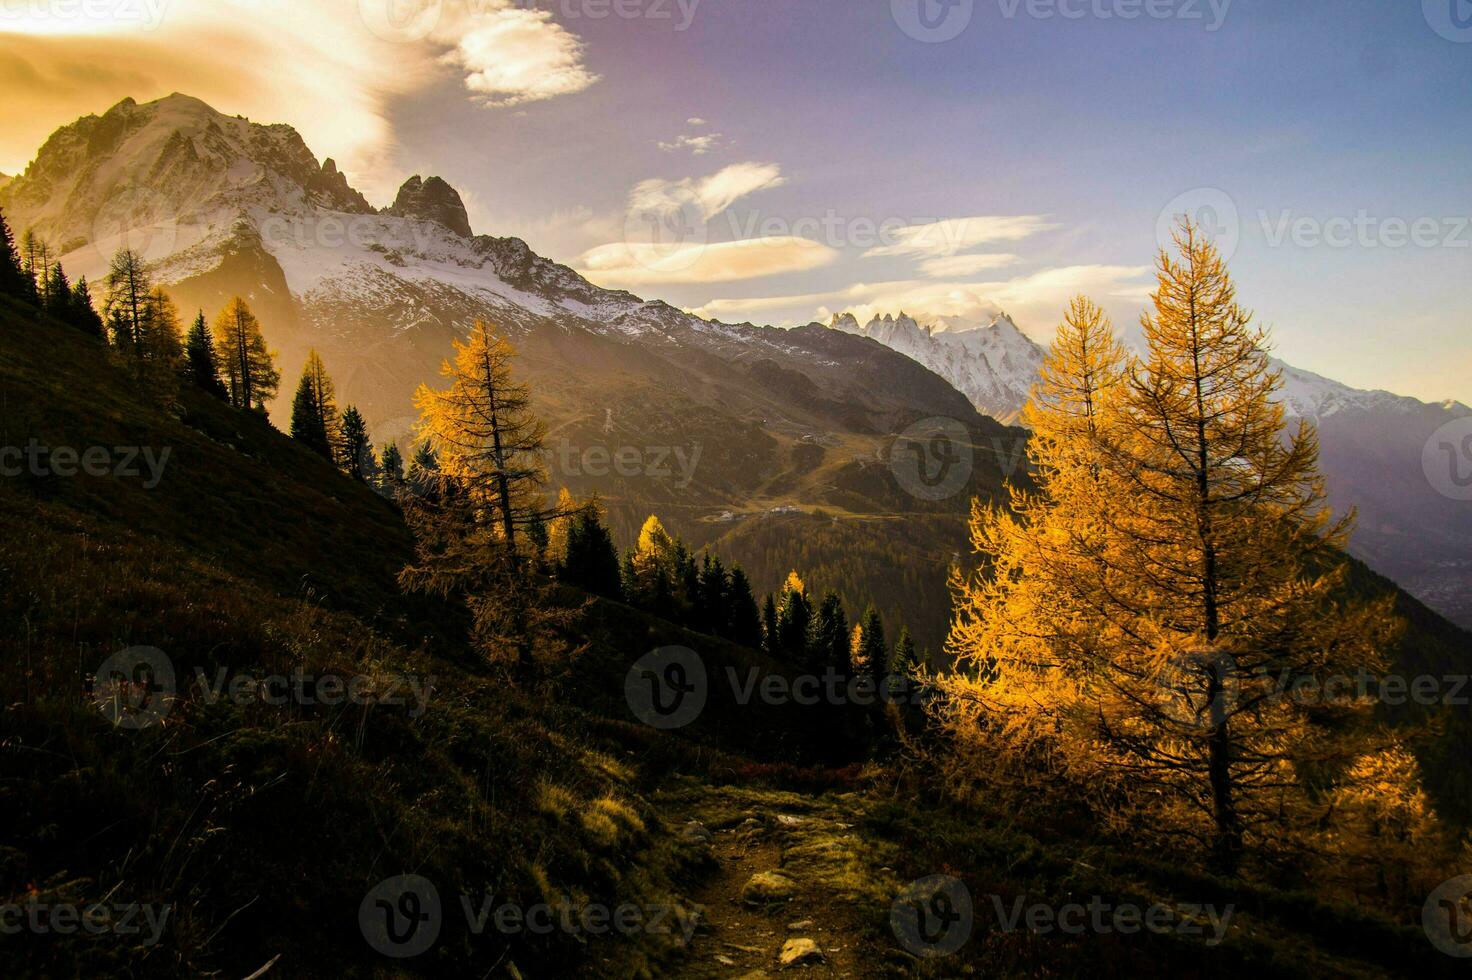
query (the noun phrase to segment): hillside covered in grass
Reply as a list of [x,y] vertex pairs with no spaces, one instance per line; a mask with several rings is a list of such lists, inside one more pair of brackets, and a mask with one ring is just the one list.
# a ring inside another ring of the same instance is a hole
[[[135,385],[98,342],[8,304],[0,313],[0,443],[51,447],[150,447],[167,461],[155,487],[125,475],[24,474],[1,481],[0,616],[6,622],[0,794],[0,887],[8,901],[167,902],[173,910],[159,943],[144,947],[111,937],[65,943],[54,936],[4,937],[6,967],[35,975],[246,975],[279,955],[281,976],[370,975],[378,967],[358,928],[358,904],[377,881],[409,870],[440,882],[443,890],[529,903],[572,893],[587,901],[675,902],[671,882],[685,857],[639,793],[640,758],[592,729],[583,712],[505,682],[467,651],[463,615],[453,606],[405,597],[395,584],[411,542],[396,507],[252,416],[191,389]],[[136,730],[113,727],[89,697],[93,673],[110,654],[139,645],[165,651],[178,677],[180,696],[159,725]],[[291,676],[361,678],[378,700],[358,705],[208,702],[197,682],[223,669],[233,677]],[[417,966],[430,972],[483,973],[497,963],[571,967],[586,951],[539,937],[477,941],[449,934]],[[587,664],[619,673],[625,643],[701,642],[627,610],[601,616]],[[628,952],[637,961],[661,953],[655,945]]]
[[[856,729],[713,682],[704,712],[679,730],[656,730],[631,714],[624,684],[630,665],[653,649],[677,644],[697,652],[711,677],[795,677],[802,667],[684,628],[622,604],[562,591],[578,654],[532,680],[512,681],[466,642],[469,618],[456,602],[404,593],[397,580],[414,547],[400,510],[257,418],[188,387],[141,382],[98,341],[0,299],[0,445],[77,449],[138,447],[138,459],[167,460],[153,475],[25,472],[0,479],[0,657],[0,905],[144,903],[169,910],[158,935],[0,935],[7,976],[746,976],[777,972],[790,938],[811,938],[819,955],[795,961],[792,971],[860,976],[1091,976],[1166,972],[1190,976],[1450,976],[1455,965],[1421,934],[1419,898],[1348,900],[1317,893],[1308,881],[1226,881],[1143,852],[1057,788],[984,784],[964,799],[936,784],[929,767],[939,746],[920,720],[868,715]],[[1207,946],[1197,934],[1051,934],[1004,927],[995,911],[1021,901],[1059,905],[1091,899],[1169,907],[1179,920],[1208,905],[1235,910],[1221,942]],[[435,882],[447,913],[433,947],[412,958],[387,958],[366,939],[361,910],[381,881],[410,873]],[[154,725],[116,727],[94,699],[99,666],[135,646],[163,651],[177,675],[179,696]],[[472,904],[659,909],[692,931],[477,931],[460,898]],[[965,943],[933,961],[908,944],[891,917],[910,882],[944,874],[964,883],[974,907]],[[359,679],[357,704],[212,698],[205,686],[225,676]],[[1413,624],[1400,654],[1408,665],[1446,668],[1461,638],[1423,608],[1402,602]],[[754,899],[750,882],[761,875],[776,891]]]

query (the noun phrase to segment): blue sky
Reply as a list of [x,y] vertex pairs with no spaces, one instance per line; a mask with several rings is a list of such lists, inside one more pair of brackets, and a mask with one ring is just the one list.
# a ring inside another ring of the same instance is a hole
[[[20,167],[54,125],[117,100],[189,91],[228,111],[296,124],[319,155],[334,155],[378,204],[410,173],[439,173],[465,193],[477,232],[513,235],[602,281],[730,320],[797,323],[843,309],[981,316],[1005,308],[1032,336],[1045,341],[1069,292],[1090,291],[1127,331],[1142,307],[1162,213],[1214,204],[1244,302],[1258,312],[1286,360],[1355,385],[1472,402],[1472,25],[1470,0],[1386,3],[1243,0],[987,0],[928,10],[958,36],[938,44],[911,37],[915,0],[642,0],[395,0],[408,37],[385,37],[370,0],[214,5],[207,16],[196,0],[152,0],[166,5],[152,31],[135,21],[108,25],[110,70],[84,72],[77,64],[96,39],[63,23],[0,36],[0,82],[22,77],[17,62],[61,92],[35,101],[34,118],[0,124],[0,170]],[[274,50],[292,83],[232,77],[172,49],[201,31],[237,38],[246,63]],[[641,232],[651,212],[673,219],[657,236]],[[428,5],[421,37],[414,4]]]

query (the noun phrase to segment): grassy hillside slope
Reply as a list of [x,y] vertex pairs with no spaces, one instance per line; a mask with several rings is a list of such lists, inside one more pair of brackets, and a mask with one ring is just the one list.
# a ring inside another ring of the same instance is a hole
[[[787,672],[757,652],[685,631],[615,603],[593,602],[578,629],[589,648],[564,674],[533,690],[510,686],[463,645],[464,623],[455,608],[400,594],[394,579],[411,546],[395,508],[266,425],[187,388],[161,396],[134,382],[99,343],[0,300],[0,446],[148,447],[168,460],[152,489],[143,477],[34,474],[0,477],[0,860],[0,903],[164,903],[171,912],[157,944],[122,935],[0,934],[6,976],[247,976],[271,963],[270,977],[504,976],[732,976],[720,957],[774,965],[789,920],[809,916],[837,931],[817,937],[832,958],[866,976],[1093,976],[1167,972],[1203,976],[1448,976],[1459,963],[1429,948],[1410,905],[1377,913],[1329,903],[1314,894],[1217,880],[1143,855],[1072,807],[1020,806],[1017,786],[963,810],[936,794],[907,756],[856,766],[856,745],[814,744],[812,718],[798,706],[742,702],[729,685],[714,682],[701,718],[678,732],[659,732],[632,719],[622,689],[629,665],[651,649],[676,643],[696,649],[714,679]],[[1174,937],[1048,936],[991,929],[991,897],[1062,903],[1097,894],[1113,902],[1234,903],[1240,912],[1224,943],[1212,948]],[[476,934],[458,911],[462,894],[477,906],[488,892],[496,902],[686,907],[698,895],[712,922],[688,947],[677,935]],[[952,873],[969,887],[979,914],[970,942],[952,958],[929,964],[902,950],[889,926],[890,900],[907,880]],[[432,879],[450,913],[432,950],[411,960],[387,960],[363,941],[358,912],[366,894],[383,879],[406,872]],[[140,644],[164,651],[180,677],[180,696],[158,725],[115,728],[91,699],[93,674],[110,654]],[[273,704],[258,698],[210,703],[193,681],[223,668],[232,676],[303,673],[358,678],[376,695],[411,677],[430,692],[424,703]],[[1466,636],[1412,600],[1401,600],[1411,626],[1399,657],[1405,670],[1445,671],[1464,663]],[[752,913],[732,890],[765,861],[795,875],[800,891],[790,906]],[[1442,791],[1466,792],[1463,741],[1443,741]],[[678,831],[692,817],[719,835],[715,854],[744,860],[713,876],[711,850]],[[1362,571],[1359,587],[1378,594],[1391,584]]]
[[[511,689],[462,647],[459,615],[452,609],[400,595],[393,580],[411,545],[394,507],[258,420],[185,388],[162,396],[132,382],[101,344],[0,300],[0,446],[147,447],[170,454],[155,488],[134,477],[23,473],[0,481],[0,659],[0,902],[167,903],[173,910],[157,944],[121,936],[69,937],[23,933],[0,938],[8,975],[245,976],[280,955],[276,976],[379,976],[384,964],[359,933],[358,905],[380,879],[411,871],[435,880],[448,906],[461,893],[529,904],[572,893],[582,901],[676,903],[673,878],[692,858],[639,795],[641,757],[616,741],[633,723],[598,723],[537,693]],[[181,696],[160,724],[136,730],[113,727],[89,697],[93,673],[110,654],[139,644],[160,649],[173,663]],[[593,954],[582,946],[534,935],[471,937],[461,916],[450,916],[436,948],[412,964],[420,975],[483,975],[512,963],[534,972],[571,968]],[[233,677],[304,674],[362,678],[371,694],[391,694],[398,678],[412,677],[429,691],[425,702],[352,704],[210,703],[194,682],[223,668]],[[647,642],[710,642],[618,609],[592,613],[590,662],[618,678]],[[671,939],[645,936],[633,942],[609,939],[618,973],[638,973],[667,951]],[[720,709],[706,723],[719,734]]]

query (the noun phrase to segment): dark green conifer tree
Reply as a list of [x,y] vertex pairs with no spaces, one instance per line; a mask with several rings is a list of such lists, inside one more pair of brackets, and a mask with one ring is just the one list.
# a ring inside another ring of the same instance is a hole
[[761,616],[747,576],[740,567],[736,565],[731,572],[729,596],[729,618],[726,636],[734,642],[759,650],[763,643],[763,629]]
[[103,339],[106,337],[106,331],[100,315],[94,305],[86,278],[82,275],[72,288],[72,299],[70,305],[70,314],[72,324],[87,334]]
[[340,465],[343,470],[359,482],[367,482],[377,469],[377,462],[374,458],[371,444],[364,419],[355,407],[349,405],[342,415],[341,430],[342,443]]
[[763,639],[763,649],[771,656],[775,657],[780,655],[780,643],[778,633],[778,617],[775,599],[769,592],[765,598],[762,613]]
[[197,387],[222,400],[228,400],[228,392],[220,377],[218,357],[215,348],[213,336],[202,309],[200,310],[187,332],[185,346],[185,358],[186,372],[190,379]]
[[859,647],[854,666],[859,673],[872,677],[878,677],[885,671],[889,663],[889,652],[885,640],[882,621],[876,608],[871,605],[867,609],[862,622],[859,643]]
[[603,526],[596,506],[585,506],[573,517],[567,529],[566,555],[559,569],[560,579],[589,593],[615,599],[622,599],[624,595],[618,553],[609,530]]
[[849,672],[849,660],[850,634],[841,598],[832,590],[823,596],[813,621],[809,644],[810,666],[814,673],[819,674],[830,668],[845,677]]
[[[802,588],[789,584],[784,590],[777,616],[777,631],[779,655],[796,664],[807,664],[807,642],[812,616],[811,604]],[[795,576],[788,579],[790,584]]]
[[71,308],[73,297],[73,289],[60,262],[56,262],[46,271],[43,304],[48,315],[57,320],[68,323],[73,323]]
[[380,487],[386,494],[392,495],[404,484],[405,478],[402,454],[396,443],[391,441],[384,444],[380,453],[380,466],[381,470]]
[[3,211],[0,211],[0,294],[6,295],[28,302],[34,302],[34,293],[27,285],[28,280],[25,274],[12,232],[5,218]]

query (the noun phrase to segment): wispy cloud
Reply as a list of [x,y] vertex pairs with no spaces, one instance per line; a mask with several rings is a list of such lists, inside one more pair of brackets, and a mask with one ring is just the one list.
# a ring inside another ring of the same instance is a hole
[[704,244],[690,244],[667,247],[647,242],[617,243],[596,247],[583,255],[581,272],[591,280],[607,285],[624,286],[717,283],[761,278],[781,274],[807,271],[830,264],[839,257],[836,250],[807,239],[781,236]]
[[947,279],[964,278],[1017,263],[1020,259],[1017,255],[1009,253],[981,253],[975,254],[938,257],[922,261],[919,267],[922,274],[930,278]]
[[759,191],[780,186],[785,182],[778,164],[743,162],[728,166],[706,177],[675,180],[655,178],[640,182],[630,192],[628,206],[630,215],[676,212],[689,209],[701,220],[707,220],[720,214],[741,198]]
[[629,192],[622,241],[604,243],[584,252],[579,260],[580,270],[591,279],[604,284],[622,286],[727,282],[808,270],[833,263],[840,253],[830,247],[798,236],[772,236],[709,242],[709,222],[746,196],[782,185],[785,181],[777,164],[745,162],[731,165],[705,177],[674,179],[654,178],[638,182]]
[[863,257],[910,256],[923,258],[953,256],[982,244],[1020,240],[1042,231],[1058,227],[1042,215],[1018,215],[1014,216],[979,216],[954,218],[895,229],[890,235],[896,240],[891,244],[870,248]]
[[682,135],[670,141],[658,141],[657,146],[665,152],[674,152],[682,150],[689,150],[694,156],[702,156],[721,146],[723,139],[722,134],[718,133],[696,135]]
[[1005,280],[976,282],[909,280],[854,284],[834,291],[786,296],[715,299],[691,311],[698,315],[724,319],[763,319],[782,324],[826,320],[835,312],[851,312],[862,321],[876,315],[901,312],[982,320],[1004,310],[1036,336],[1050,335],[1070,296],[1081,291],[1095,297],[1106,307],[1122,313],[1142,299],[1150,284],[1138,281],[1152,270],[1150,266],[1075,265],[1051,268]]

